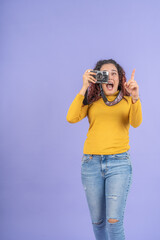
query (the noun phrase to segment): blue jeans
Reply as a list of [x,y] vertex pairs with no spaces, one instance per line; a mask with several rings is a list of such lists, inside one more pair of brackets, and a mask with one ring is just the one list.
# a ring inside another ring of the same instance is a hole
[[83,154],[81,162],[81,178],[86,197],[93,228],[94,235],[96,240],[124,240],[125,238],[123,223],[124,211],[125,209],[127,196],[132,182],[132,167],[129,150],[119,154],[103,155]]

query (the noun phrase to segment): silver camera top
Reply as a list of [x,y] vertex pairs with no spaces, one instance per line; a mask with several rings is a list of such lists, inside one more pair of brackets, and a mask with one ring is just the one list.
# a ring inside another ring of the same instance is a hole
[[91,75],[98,81],[95,83],[108,83],[109,72],[107,71],[92,70],[87,71],[89,72],[93,72],[97,74],[95,75]]

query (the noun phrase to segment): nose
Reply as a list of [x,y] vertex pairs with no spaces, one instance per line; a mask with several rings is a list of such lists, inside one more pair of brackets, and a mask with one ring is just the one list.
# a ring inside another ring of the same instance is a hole
[[112,80],[113,79],[111,73],[109,71],[109,78],[108,76],[109,80]]

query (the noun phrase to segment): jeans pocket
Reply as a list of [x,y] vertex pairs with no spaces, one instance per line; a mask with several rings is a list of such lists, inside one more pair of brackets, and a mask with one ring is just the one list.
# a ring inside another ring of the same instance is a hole
[[126,159],[130,159],[130,153],[128,152],[122,152],[124,153],[116,154],[113,156],[117,159],[123,159],[121,160]]
[[82,163],[89,162],[93,157],[93,155],[91,154],[83,154],[81,161]]

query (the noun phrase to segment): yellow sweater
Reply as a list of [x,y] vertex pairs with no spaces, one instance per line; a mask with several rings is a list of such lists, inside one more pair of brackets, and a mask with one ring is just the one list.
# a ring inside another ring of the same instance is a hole
[[[70,106],[67,114],[66,119],[69,123],[74,123],[78,122],[87,116],[89,123],[89,127],[86,140],[85,141],[83,151],[84,154],[92,154],[105,155],[122,153],[130,149],[129,142],[129,129],[130,125],[136,128],[141,124],[142,120],[142,111],[140,98],[133,104],[131,96],[124,96],[122,100],[118,104],[111,106],[107,106],[103,101],[102,97],[98,100],[88,105],[83,105],[84,96],[78,93]],[[119,90],[111,96],[105,95],[109,101],[113,101],[119,93]]]

